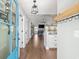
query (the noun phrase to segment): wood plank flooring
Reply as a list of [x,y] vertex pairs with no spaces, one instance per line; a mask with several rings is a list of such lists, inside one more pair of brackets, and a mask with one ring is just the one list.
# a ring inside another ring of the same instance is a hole
[[[21,54],[22,58],[21,59],[24,59],[22,55],[25,53],[26,54],[26,58],[25,59],[57,59],[57,49],[53,48],[49,50],[47,50],[44,48],[44,39],[43,39],[43,36],[38,36],[38,35],[35,35],[32,40],[32,38],[28,45],[27,46],[24,53]],[[25,52],[26,52],[26,53]],[[24,56],[25,57],[25,56]]]

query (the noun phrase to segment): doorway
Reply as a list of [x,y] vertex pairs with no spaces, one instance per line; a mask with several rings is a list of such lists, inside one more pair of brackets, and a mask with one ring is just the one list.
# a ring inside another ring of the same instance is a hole
[[39,36],[43,36],[44,32],[45,25],[43,24],[39,24],[38,27],[38,34]]

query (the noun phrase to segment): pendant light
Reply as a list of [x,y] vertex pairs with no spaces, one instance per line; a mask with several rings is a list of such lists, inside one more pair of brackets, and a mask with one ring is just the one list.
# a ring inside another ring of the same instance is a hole
[[38,12],[38,6],[36,4],[36,0],[33,0],[33,4],[34,3],[32,7],[31,13],[33,14],[37,14]]

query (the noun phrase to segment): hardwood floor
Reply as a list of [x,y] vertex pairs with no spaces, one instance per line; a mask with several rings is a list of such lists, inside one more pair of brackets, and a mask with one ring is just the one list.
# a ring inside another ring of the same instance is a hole
[[[29,43],[26,48],[26,51],[23,53],[27,52],[26,53],[26,59],[57,59],[57,49],[53,48],[49,50],[47,50],[44,48],[44,44],[43,40],[44,40],[42,36],[38,37],[38,35],[35,35],[31,41]],[[21,54],[22,56],[23,54],[24,53]],[[25,57],[25,56],[24,55],[24,57]],[[23,58],[22,57],[22,59],[23,59]]]

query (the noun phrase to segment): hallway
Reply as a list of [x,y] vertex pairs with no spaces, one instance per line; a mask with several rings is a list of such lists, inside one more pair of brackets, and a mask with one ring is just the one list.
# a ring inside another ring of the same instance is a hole
[[0,0],[0,59],[79,59],[79,0]]
[[[37,35],[35,35],[31,41],[29,43],[26,48],[26,59],[57,59],[56,56],[57,58],[56,54],[57,56],[56,52],[57,54],[57,49],[53,49],[53,48],[49,50],[45,50],[43,40],[44,40],[42,36],[37,37],[39,36]],[[23,59],[23,58],[22,57],[22,59]]]
[[26,50],[28,51],[26,51],[27,55],[26,59],[56,59],[56,49],[46,50],[45,51],[44,44],[43,40],[44,40],[42,36],[35,35],[31,41],[29,43]]

